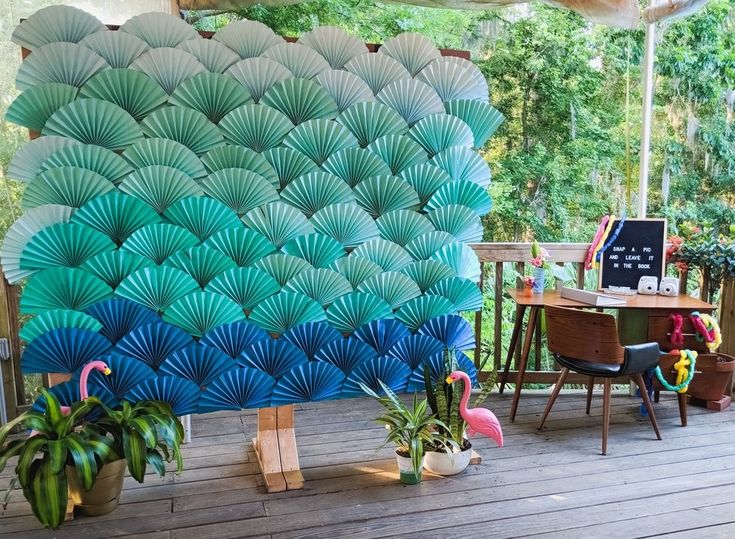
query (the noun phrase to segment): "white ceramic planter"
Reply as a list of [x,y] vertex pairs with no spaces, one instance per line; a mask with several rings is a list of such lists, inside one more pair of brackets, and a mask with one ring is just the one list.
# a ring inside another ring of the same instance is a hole
[[410,458],[401,456],[396,451],[396,458],[398,466],[401,483],[408,484],[417,484],[421,482],[422,478],[422,470],[425,464],[425,455],[422,460],[421,465],[418,471],[414,473],[412,461]]
[[460,473],[466,469],[471,459],[472,449],[469,447],[463,451],[455,453],[449,453],[445,451],[432,451],[426,452],[424,466],[426,470],[432,473],[443,476],[454,475]]

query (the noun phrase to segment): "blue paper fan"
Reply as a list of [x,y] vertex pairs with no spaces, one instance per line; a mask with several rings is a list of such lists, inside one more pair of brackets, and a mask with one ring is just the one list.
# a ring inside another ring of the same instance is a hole
[[411,371],[407,365],[396,358],[384,357],[366,361],[357,366],[348,377],[344,384],[342,393],[343,397],[351,397],[366,396],[360,386],[361,383],[370,388],[378,394],[382,393],[379,380],[395,392],[405,392]]
[[277,379],[281,378],[288,372],[299,365],[308,362],[308,358],[301,349],[292,344],[281,339],[266,339],[256,343],[243,352],[237,360],[241,366],[255,368],[270,375]]
[[274,378],[256,369],[239,367],[225,372],[209,384],[206,390],[201,394],[198,412],[203,413],[224,410],[240,410],[246,408],[257,408],[270,406],[272,390],[276,382]]
[[360,364],[378,357],[377,353],[370,345],[352,337],[347,337],[331,342],[314,355],[315,360],[329,363],[336,366],[347,375],[356,367]]
[[138,385],[125,395],[124,399],[133,403],[145,400],[156,400],[166,402],[171,406],[175,415],[180,416],[195,413],[197,410],[200,391],[196,384],[188,380],[172,376],[164,376],[147,380]]
[[[74,379],[55,385],[47,390],[55,396],[61,406],[69,406],[81,400],[80,391],[80,385],[78,379]],[[91,382],[87,384],[88,395],[100,398],[105,405],[113,407],[118,404],[117,400],[105,389]],[[46,400],[45,396],[41,394],[35,400],[31,408],[34,411],[42,413],[46,412]],[[99,416],[99,411],[93,411],[87,416],[87,419],[92,419]]]
[[237,368],[237,363],[225,353],[214,347],[208,347],[197,344],[192,344],[171,354],[159,367],[159,374],[175,376],[189,380],[195,383],[203,390],[214,380],[227,371]]
[[145,324],[160,322],[160,318],[151,310],[140,304],[122,298],[114,298],[96,303],[84,311],[102,323],[103,327],[99,332],[114,344],[133,330]]
[[425,391],[424,371],[427,366],[430,370],[430,379],[433,387],[437,383],[442,376],[448,376],[449,373],[445,373],[446,367],[444,356],[444,352],[441,351],[430,356],[425,356],[414,369],[409,379],[408,388],[408,392]]
[[448,348],[458,350],[467,350],[475,348],[475,337],[470,324],[459,315],[442,315],[429,320],[418,329],[418,333],[429,335],[438,339]]
[[280,406],[293,403],[325,400],[339,397],[345,377],[342,371],[333,365],[322,362],[310,362],[296,367],[290,371],[279,380],[273,390],[271,402],[272,406]]
[[115,400],[119,400],[133,388],[139,384],[145,381],[156,377],[156,372],[143,362],[128,356],[113,353],[103,358],[103,360],[108,366],[111,372],[108,376],[99,371],[94,370],[90,373],[89,381],[100,388]]
[[397,320],[393,319],[386,320],[382,319],[373,321],[360,327],[354,332],[353,336],[363,342],[369,345],[381,356],[385,355],[396,343],[409,336],[410,333],[404,324]]
[[110,348],[111,344],[101,333],[75,328],[60,328],[48,332],[36,338],[25,349],[21,358],[21,365],[23,373],[72,373],[90,361],[98,359]]
[[317,351],[332,342],[344,338],[337,331],[325,322],[308,322],[294,327],[282,334],[282,338],[301,349],[306,354],[309,359],[313,359]]
[[232,323],[221,325],[209,331],[201,338],[200,343],[205,346],[211,346],[219,349],[234,359],[251,346],[256,343],[270,338],[266,332],[254,324],[244,321],[237,321]]
[[194,343],[193,339],[189,334],[177,327],[166,323],[159,322],[140,326],[132,331],[118,342],[115,351],[123,355],[132,357],[145,363],[154,369],[158,369],[160,365],[170,354]]
[[478,372],[476,367],[471,359],[465,354],[461,352],[457,352],[456,357],[459,369],[467,373],[471,380],[473,386],[476,386],[478,382],[477,377]]
[[411,370],[415,370],[425,358],[430,357],[436,354],[442,354],[445,349],[444,343],[429,335],[421,334],[417,333],[409,336],[399,341],[387,351],[387,356],[399,359],[408,365]]

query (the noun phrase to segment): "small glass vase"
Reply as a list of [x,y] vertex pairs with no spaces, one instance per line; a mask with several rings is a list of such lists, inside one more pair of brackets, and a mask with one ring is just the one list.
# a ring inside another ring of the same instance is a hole
[[534,294],[539,294],[543,293],[545,286],[545,268],[533,268],[533,275],[534,281],[533,285],[532,290]]

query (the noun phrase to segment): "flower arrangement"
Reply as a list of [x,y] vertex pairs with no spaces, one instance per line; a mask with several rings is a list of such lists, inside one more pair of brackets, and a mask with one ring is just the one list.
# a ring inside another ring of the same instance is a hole
[[550,265],[548,260],[550,256],[549,252],[545,248],[541,247],[538,241],[535,239],[531,246],[531,257],[530,263],[533,267],[543,269],[550,269]]

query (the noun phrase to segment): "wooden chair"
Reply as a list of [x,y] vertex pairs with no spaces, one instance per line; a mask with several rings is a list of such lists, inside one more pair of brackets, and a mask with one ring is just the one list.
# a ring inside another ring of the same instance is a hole
[[569,372],[572,371],[589,376],[587,392],[586,414],[590,413],[592,389],[596,377],[604,380],[602,440],[602,454],[606,455],[609,423],[612,378],[628,375],[638,386],[655,434],[660,441],[661,436],[643,378],[642,373],[658,365],[659,355],[659,347],[657,343],[651,343],[622,347],[619,341],[615,318],[611,315],[588,311],[558,307],[545,306],[548,347],[562,367],[561,373],[537,428],[542,428],[560,391]]

